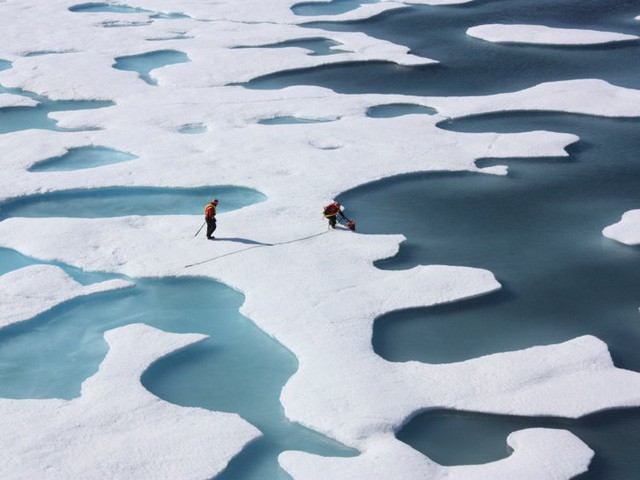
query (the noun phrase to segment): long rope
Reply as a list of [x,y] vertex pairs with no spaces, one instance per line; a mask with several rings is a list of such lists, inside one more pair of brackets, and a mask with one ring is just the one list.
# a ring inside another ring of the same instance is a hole
[[317,237],[325,234],[329,233],[329,230],[316,234],[287,241],[270,244],[256,245],[224,254],[202,261],[187,265],[183,268],[188,268],[208,263],[221,258],[236,254],[256,248],[276,246],[288,244],[302,241]]

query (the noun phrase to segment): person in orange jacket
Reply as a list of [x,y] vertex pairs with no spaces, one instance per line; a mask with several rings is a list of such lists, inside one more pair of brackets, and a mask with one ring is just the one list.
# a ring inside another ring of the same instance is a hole
[[216,229],[216,212],[218,203],[218,199],[213,199],[210,203],[206,205],[205,210],[204,208],[205,219],[207,226],[206,236],[208,240],[214,239],[213,233]]

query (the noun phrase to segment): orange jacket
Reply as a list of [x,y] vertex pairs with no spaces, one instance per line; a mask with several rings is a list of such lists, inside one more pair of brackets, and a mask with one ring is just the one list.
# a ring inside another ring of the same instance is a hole
[[205,218],[212,219],[215,217],[216,213],[216,207],[213,203],[209,203],[205,208],[204,210]]

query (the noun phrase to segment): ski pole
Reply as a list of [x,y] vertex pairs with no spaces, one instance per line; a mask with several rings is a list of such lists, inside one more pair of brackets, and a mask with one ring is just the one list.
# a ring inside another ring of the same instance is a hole
[[197,236],[205,225],[206,223],[206,219],[205,222],[203,224],[198,230],[194,236],[195,237]]

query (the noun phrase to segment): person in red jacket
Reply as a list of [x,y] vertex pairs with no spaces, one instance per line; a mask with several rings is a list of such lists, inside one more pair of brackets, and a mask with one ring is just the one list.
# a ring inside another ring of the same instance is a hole
[[334,201],[330,204],[324,207],[323,212],[324,217],[328,219],[330,228],[336,228],[338,214],[346,221],[350,221],[346,217],[342,212],[342,208],[340,204]]
[[216,228],[216,211],[218,203],[218,199],[214,199],[206,206],[204,210],[205,216],[205,220],[207,224],[207,228],[206,235],[207,239],[214,239],[213,234]]

